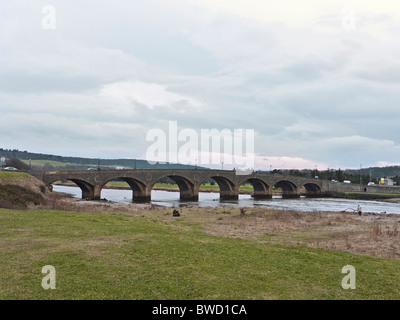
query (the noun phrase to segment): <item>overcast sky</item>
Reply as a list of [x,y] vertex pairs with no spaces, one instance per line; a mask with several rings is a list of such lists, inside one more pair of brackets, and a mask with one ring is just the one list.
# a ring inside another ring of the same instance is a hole
[[[150,142],[146,141],[147,131],[156,128],[167,130],[169,121],[177,121],[179,129],[191,128],[200,133],[200,129],[255,129],[256,169],[283,168],[354,168],[400,164],[400,3],[396,0],[325,1],[309,0],[298,1],[232,0],[148,0],[80,1],[73,5],[71,1],[0,0],[0,147],[71,156],[114,158],[144,158]],[[55,21],[49,13],[46,4],[55,9]]]

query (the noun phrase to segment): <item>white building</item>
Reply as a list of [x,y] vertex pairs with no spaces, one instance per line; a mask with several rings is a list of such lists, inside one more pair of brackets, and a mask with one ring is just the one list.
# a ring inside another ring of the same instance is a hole
[[392,179],[386,178],[381,178],[379,181],[379,185],[384,185],[393,186],[394,184]]

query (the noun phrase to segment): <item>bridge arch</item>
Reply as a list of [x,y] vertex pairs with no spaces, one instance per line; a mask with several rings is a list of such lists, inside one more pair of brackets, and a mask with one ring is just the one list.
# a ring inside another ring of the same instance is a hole
[[[100,194],[96,195],[95,192],[97,188],[92,184],[82,179],[72,178],[66,178],[64,179],[74,183],[81,189],[82,193],[82,199],[100,199]],[[59,180],[60,179],[55,180],[47,183],[48,186],[52,185],[55,182]]]
[[126,182],[130,187],[132,191],[132,201],[135,202],[145,202],[150,201],[150,194],[147,187],[145,183],[140,180],[136,178],[123,176],[117,176],[110,179],[104,183],[101,187],[101,189],[109,182],[118,179],[120,179]]
[[239,186],[246,182],[250,183],[253,187],[254,191],[253,192],[253,198],[256,199],[267,199],[272,198],[272,196],[271,189],[267,182],[261,179],[257,178],[248,178],[250,179],[242,180],[239,184]]
[[149,188],[151,193],[151,191],[156,183],[161,179],[167,177],[171,179],[178,185],[180,194],[180,200],[187,201],[197,201],[198,199],[198,188],[196,188],[194,183],[189,179],[185,177],[184,176],[171,174],[172,175],[167,175],[158,177],[150,186]]
[[322,188],[318,185],[314,183],[310,182],[308,183],[306,183],[303,185],[306,190],[305,195],[305,196],[310,197],[320,197],[322,193]]
[[288,179],[283,179],[274,183],[273,187],[277,187],[282,189],[282,198],[295,198],[299,197],[299,195],[298,186],[293,182]]
[[212,175],[214,176],[209,176],[205,178],[199,183],[198,188],[202,184],[207,180],[209,179],[213,179],[218,185],[220,189],[220,199],[223,200],[237,200],[238,198],[238,190],[239,186],[236,186],[234,182],[227,178],[222,176],[216,176]]
[[97,195],[99,196],[96,196],[95,191],[95,186],[85,181],[77,179],[67,179],[70,181],[74,182],[82,191],[82,199],[100,199],[100,194]]

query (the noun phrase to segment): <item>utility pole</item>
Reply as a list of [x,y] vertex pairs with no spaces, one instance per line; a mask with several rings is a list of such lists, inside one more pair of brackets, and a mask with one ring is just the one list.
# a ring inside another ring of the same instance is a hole
[[362,171],[361,173],[362,164],[360,164],[360,190],[362,190]]

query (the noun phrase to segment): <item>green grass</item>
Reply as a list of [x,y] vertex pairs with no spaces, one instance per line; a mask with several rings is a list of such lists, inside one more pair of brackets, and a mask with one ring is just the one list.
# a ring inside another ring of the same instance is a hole
[[35,178],[26,173],[22,172],[4,171],[0,171],[0,179],[4,180],[9,179],[33,179]]
[[[290,246],[266,244],[248,240],[217,237],[194,230],[183,230],[172,220],[167,224],[160,221],[155,217],[138,217],[122,214],[99,214],[52,211],[20,211],[0,209],[0,299],[398,299],[400,295],[400,284],[399,261],[351,254],[332,250],[314,249],[303,246]],[[349,264],[356,268],[357,290],[344,290],[341,286],[342,277],[341,268]],[[41,271],[44,265],[53,265],[56,270],[56,290],[44,290],[41,286],[43,275]]]
[[345,192],[345,194],[349,194],[362,195],[369,195],[392,196],[400,196],[400,194],[398,193],[379,193],[363,192]]
[[[63,162],[51,160],[21,160],[25,163],[29,165],[30,163],[33,167],[34,166],[42,167],[46,165],[50,165],[56,168],[70,166],[81,166],[85,168],[88,167],[92,167],[97,168],[98,164],[99,163],[89,164],[85,164],[73,163]],[[101,166],[101,168],[116,168],[116,166]]]
[[117,186],[129,186],[128,183],[127,183],[124,181],[110,181],[106,184],[108,185]]
[[[70,165],[79,165],[76,163],[69,163],[56,161],[50,160],[21,160],[28,165],[31,164],[35,166],[40,166],[51,165],[55,167],[62,167]],[[97,164],[96,165],[97,167]]]

